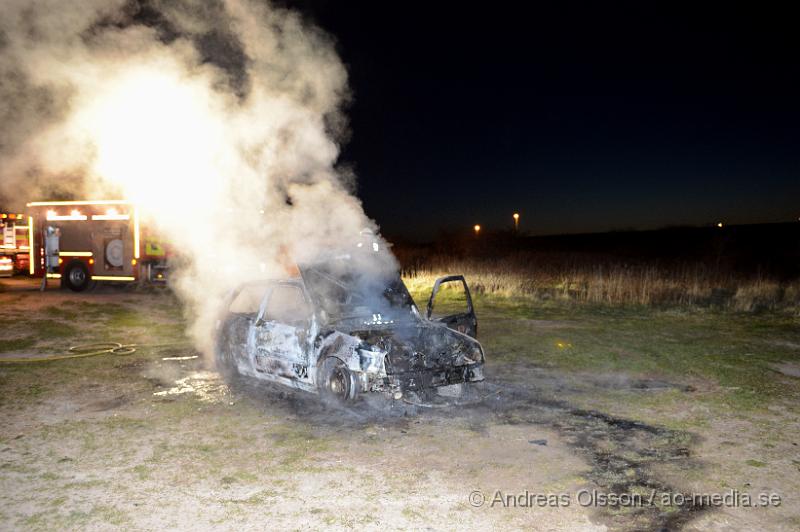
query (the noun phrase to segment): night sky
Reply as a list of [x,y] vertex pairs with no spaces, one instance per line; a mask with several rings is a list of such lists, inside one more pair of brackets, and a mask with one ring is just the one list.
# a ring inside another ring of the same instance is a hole
[[386,235],[425,240],[445,231],[468,231],[477,222],[489,229],[507,228],[514,210],[522,214],[521,228],[534,234],[568,233],[705,224],[721,220],[729,224],[797,220],[800,215],[800,142],[800,91],[797,84],[800,47],[795,14],[752,3],[750,9],[696,2],[685,8],[676,3],[544,2],[521,8],[522,2],[486,2],[479,9],[466,2],[289,2],[337,39],[337,49],[348,67],[354,97],[349,109],[352,134],[341,159],[358,174],[358,196]]

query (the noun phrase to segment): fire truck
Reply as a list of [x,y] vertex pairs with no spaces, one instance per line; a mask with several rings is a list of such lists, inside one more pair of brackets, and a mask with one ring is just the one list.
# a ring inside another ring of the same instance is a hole
[[0,277],[11,276],[16,272],[28,272],[29,246],[29,228],[24,214],[1,212],[0,217],[0,234],[3,238],[0,242]]
[[50,279],[59,279],[62,285],[75,291],[83,291],[97,282],[158,283],[167,281],[168,257],[166,248],[159,242],[155,234],[141,227],[137,206],[125,200],[87,200],[83,201],[49,201],[28,203],[28,228],[31,257],[29,264],[29,272],[32,276],[43,278],[45,283]]

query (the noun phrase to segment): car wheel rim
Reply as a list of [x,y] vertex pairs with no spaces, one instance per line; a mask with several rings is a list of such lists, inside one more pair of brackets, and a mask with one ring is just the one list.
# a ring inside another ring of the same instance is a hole
[[85,274],[82,270],[78,268],[74,268],[70,273],[69,277],[71,282],[74,284],[82,284],[85,280]]
[[330,389],[332,393],[336,396],[340,397],[344,397],[346,393],[345,377],[343,373],[340,369],[336,369],[334,373],[331,378],[330,385]]

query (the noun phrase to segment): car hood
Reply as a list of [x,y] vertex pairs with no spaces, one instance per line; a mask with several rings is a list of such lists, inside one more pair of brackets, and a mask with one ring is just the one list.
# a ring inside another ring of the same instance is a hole
[[398,373],[456,366],[460,366],[483,362],[483,351],[479,342],[471,337],[450,329],[440,323],[419,321],[415,323],[405,323],[389,327],[383,326],[379,327],[357,328],[347,332],[351,335],[357,337],[370,346],[387,353],[386,362],[387,373]]

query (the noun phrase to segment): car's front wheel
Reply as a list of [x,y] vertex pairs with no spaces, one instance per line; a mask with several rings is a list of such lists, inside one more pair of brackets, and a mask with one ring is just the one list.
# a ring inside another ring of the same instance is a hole
[[319,375],[318,388],[323,398],[335,401],[341,403],[351,402],[355,400],[358,394],[357,382],[355,376],[339,358],[329,357],[323,362]]

